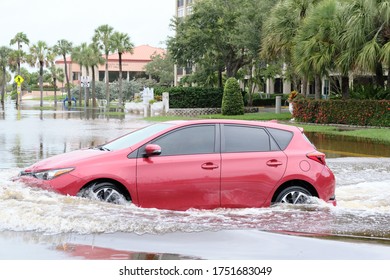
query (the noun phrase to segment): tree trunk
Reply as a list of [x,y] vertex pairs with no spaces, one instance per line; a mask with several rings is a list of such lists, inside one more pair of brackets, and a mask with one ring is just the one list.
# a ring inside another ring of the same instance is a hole
[[80,67],[79,82],[80,82],[79,89],[79,105],[81,108],[82,104],[82,89],[83,89],[81,84],[82,72],[82,66],[80,63]]
[[390,61],[388,65],[387,80],[387,89],[390,89]]
[[307,97],[308,93],[307,95],[307,90],[308,80],[306,76],[304,76],[302,80],[302,95],[305,97]]
[[71,98],[70,87],[68,73],[67,65],[66,54],[63,54],[64,61],[65,65],[65,74],[67,86],[68,105],[69,108],[71,105]]
[[57,106],[57,99],[56,88],[57,90],[56,81],[56,77],[53,77],[54,89],[54,99],[55,109]]
[[384,82],[383,69],[382,64],[378,62],[376,66],[376,77],[375,77],[377,85],[381,86],[380,87],[384,88]]
[[223,71],[220,67],[218,70],[218,86],[219,88],[223,88],[223,75],[222,73]]
[[39,79],[40,95],[40,107],[43,107],[43,62],[40,62],[40,66]]
[[2,86],[1,99],[1,103],[4,104],[5,92],[6,88],[5,84],[6,86],[6,81],[5,83],[6,77],[6,69],[3,68]]
[[317,100],[321,99],[321,77],[319,75],[315,75],[315,99]]
[[[89,106],[89,88],[88,86],[84,84],[85,90],[85,94],[86,104],[85,104],[88,108]],[[89,74],[89,67],[86,67],[86,76],[88,80]]]
[[342,95],[342,99],[349,99],[349,77],[347,76],[342,76],[341,79],[341,87]]
[[107,107],[109,107],[110,99],[109,85],[109,81],[108,64],[108,53],[106,53],[106,57],[105,70],[105,79],[106,93]]
[[95,68],[96,67],[92,66],[92,86],[91,84],[92,90],[92,96],[93,104],[93,108],[97,107],[96,98],[95,81],[96,77],[95,79]]
[[122,105],[122,101],[123,103],[122,98],[123,94],[122,89],[122,53],[118,53],[119,55],[119,100],[118,105],[121,109]]

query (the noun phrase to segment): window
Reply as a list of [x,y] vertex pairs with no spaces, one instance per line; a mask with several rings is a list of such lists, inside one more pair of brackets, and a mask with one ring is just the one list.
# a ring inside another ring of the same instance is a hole
[[177,75],[183,75],[184,71],[185,70],[181,67],[177,67]]
[[180,7],[182,8],[178,8],[177,13],[177,17],[181,18],[184,17],[184,8]]
[[283,150],[287,147],[291,140],[293,136],[293,133],[289,131],[281,130],[282,129],[267,128],[267,129],[273,137],[279,146],[281,150]]
[[162,151],[161,155],[164,156],[176,155],[197,154],[206,154],[215,152],[215,125],[203,125],[199,126],[195,126],[179,129],[161,137],[151,143],[160,145]]
[[224,133],[224,138],[225,142],[223,152],[254,152],[271,151],[271,146],[270,137],[264,129],[260,128],[247,126],[243,126],[225,125],[223,129]]
[[79,80],[79,72],[72,72],[72,80],[75,81]]

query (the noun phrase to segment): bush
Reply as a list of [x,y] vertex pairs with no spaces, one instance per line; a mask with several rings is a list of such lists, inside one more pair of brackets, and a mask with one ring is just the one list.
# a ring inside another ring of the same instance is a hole
[[188,87],[174,87],[166,88],[162,87],[158,87],[153,89],[156,96],[161,96],[163,92],[169,92],[169,100],[170,108],[219,108],[221,105],[223,93],[223,90],[219,88]]
[[317,100],[305,99],[307,100],[295,102],[293,115],[296,120],[309,123],[330,124],[341,124],[367,126],[377,126],[390,127],[390,100],[333,100]]
[[361,100],[366,99],[381,100],[383,99],[390,100],[390,89],[387,89],[373,85],[357,85],[353,87],[353,88],[350,92],[350,98],[355,99],[359,99]]
[[244,113],[244,103],[242,94],[238,83],[236,79],[234,78],[230,78],[226,81],[223,95],[222,102],[221,110],[223,115],[243,115]]

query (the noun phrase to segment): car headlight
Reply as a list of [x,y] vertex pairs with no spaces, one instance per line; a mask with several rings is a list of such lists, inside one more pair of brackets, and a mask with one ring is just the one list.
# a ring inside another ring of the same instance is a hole
[[34,172],[32,175],[36,178],[44,180],[50,180],[55,178],[59,176],[70,172],[74,170],[74,168],[64,168],[60,169],[47,170],[39,172]]

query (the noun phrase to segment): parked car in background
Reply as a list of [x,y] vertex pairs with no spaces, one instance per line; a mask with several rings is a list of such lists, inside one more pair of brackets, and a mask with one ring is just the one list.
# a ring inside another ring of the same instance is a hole
[[73,151],[42,160],[23,170],[18,178],[29,185],[52,190],[65,195],[88,197],[114,203],[119,203],[124,200],[129,201],[140,207],[150,207],[162,209],[185,210],[191,208],[207,209],[218,208],[267,207],[275,203],[308,203],[310,197],[317,197],[336,206],[335,191],[335,178],[331,170],[327,167],[324,154],[318,151],[305,136],[301,128],[270,122],[227,120],[193,120],[189,121],[173,121],[154,124],[132,132],[98,147]]

